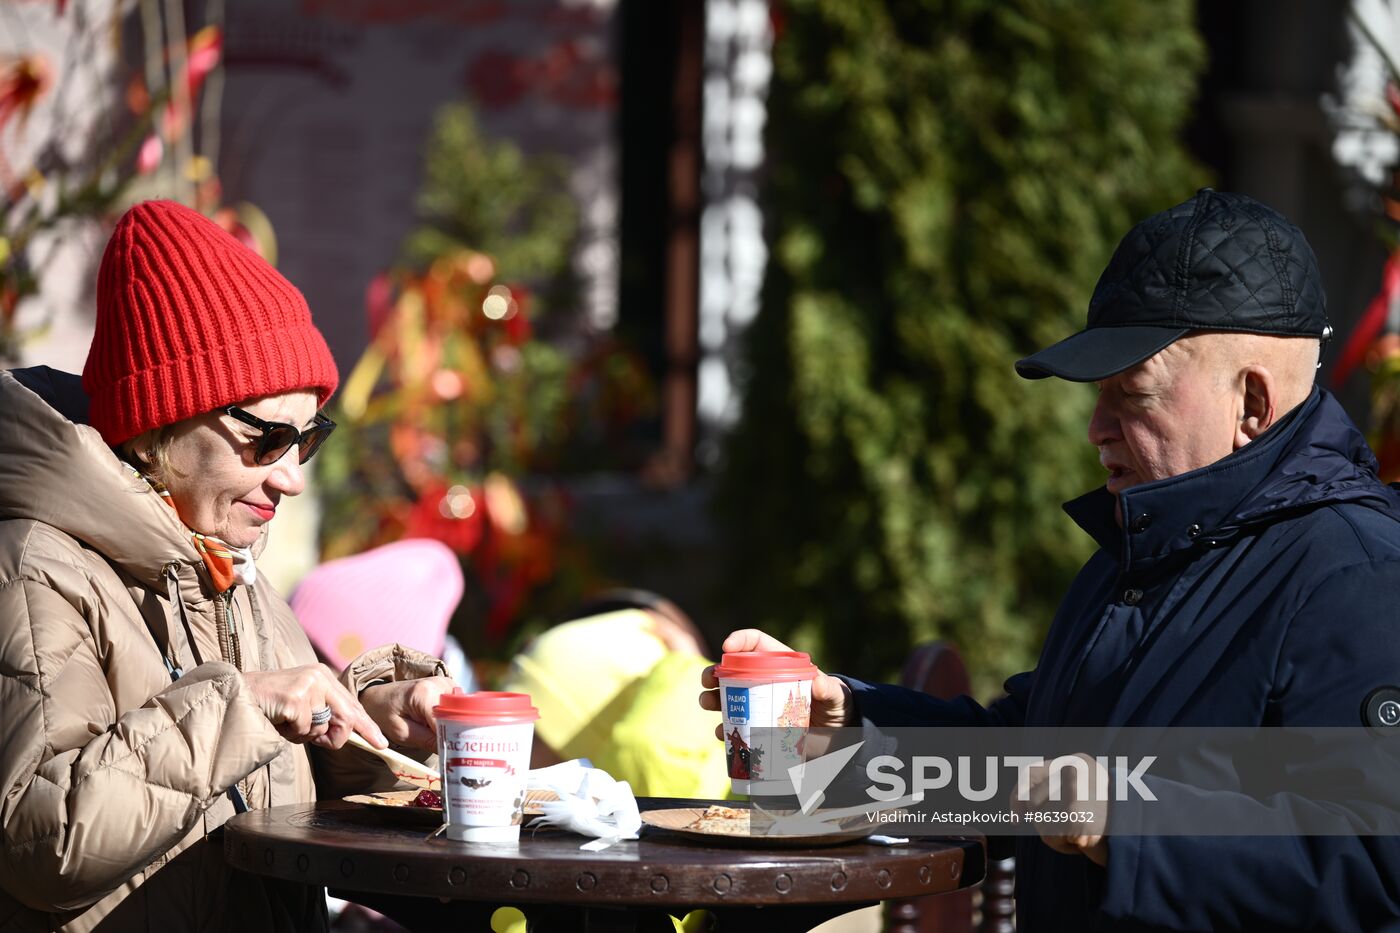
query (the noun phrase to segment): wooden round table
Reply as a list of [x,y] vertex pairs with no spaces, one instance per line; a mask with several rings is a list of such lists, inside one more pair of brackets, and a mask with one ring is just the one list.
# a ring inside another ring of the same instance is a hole
[[[666,914],[678,916],[700,907],[716,913],[720,930],[746,930],[761,922],[765,931],[806,930],[828,918],[881,900],[949,892],[981,881],[986,865],[981,837],[915,839],[904,845],[882,846],[864,842],[804,849],[719,845],[644,826],[640,840],[621,842],[600,852],[582,851],[583,837],[552,830],[523,830],[519,844],[470,844],[429,837],[432,826],[395,810],[336,801],[256,810],[236,816],[225,825],[225,856],[232,867],[253,873],[327,887],[337,894],[378,909],[412,928],[489,929],[489,914],[505,904],[523,909],[533,929],[672,930]],[[705,805],[707,801],[641,798],[640,809]]]

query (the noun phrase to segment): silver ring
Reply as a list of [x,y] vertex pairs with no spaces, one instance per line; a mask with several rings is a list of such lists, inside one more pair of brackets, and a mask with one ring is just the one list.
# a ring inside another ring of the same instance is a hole
[[332,717],[332,710],[328,705],[318,710],[313,711],[309,720],[313,726],[325,725],[329,723]]

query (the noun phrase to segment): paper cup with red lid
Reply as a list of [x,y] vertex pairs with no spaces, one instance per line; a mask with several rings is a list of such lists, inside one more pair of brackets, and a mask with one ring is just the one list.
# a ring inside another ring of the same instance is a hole
[[812,682],[818,671],[806,653],[794,651],[725,652],[715,672],[720,688],[728,769],[734,793],[752,795],[792,794],[793,788],[788,769],[802,764],[801,743],[809,728]]
[[463,693],[458,690],[442,696],[433,711],[437,720],[439,761],[443,777],[442,799],[446,833],[449,839],[476,842],[510,842],[519,840],[535,722],[540,716],[527,694],[496,692]]

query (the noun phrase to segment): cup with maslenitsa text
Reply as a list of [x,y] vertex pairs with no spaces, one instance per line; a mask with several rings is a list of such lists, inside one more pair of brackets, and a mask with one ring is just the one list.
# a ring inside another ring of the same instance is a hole
[[519,839],[526,794],[534,725],[540,716],[527,694],[496,692],[465,693],[456,690],[441,697],[433,712],[437,720],[439,757],[442,773],[443,814],[448,839],[471,842],[513,842]]
[[725,652],[715,672],[719,685],[727,767],[734,793],[759,797],[794,793],[789,769],[802,765],[802,743],[809,728],[812,682],[818,672],[807,653],[794,651]]

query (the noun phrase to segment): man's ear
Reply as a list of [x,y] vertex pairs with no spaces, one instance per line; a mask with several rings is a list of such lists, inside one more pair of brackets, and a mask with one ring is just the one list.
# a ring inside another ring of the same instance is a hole
[[1240,419],[1235,432],[1233,448],[1237,450],[1264,433],[1275,422],[1277,415],[1277,383],[1268,369],[1258,365],[1251,365],[1242,370],[1241,377],[1243,395]]

